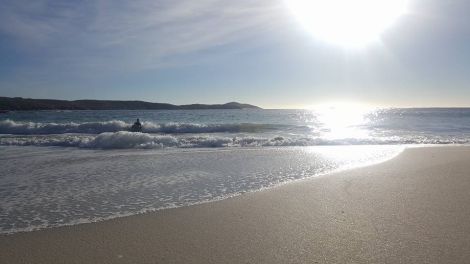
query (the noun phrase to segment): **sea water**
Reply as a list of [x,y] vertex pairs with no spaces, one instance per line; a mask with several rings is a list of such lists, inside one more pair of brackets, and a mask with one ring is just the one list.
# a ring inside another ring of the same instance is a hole
[[[397,155],[405,145],[422,144],[467,144],[470,139],[470,109],[389,109],[347,110],[328,108],[320,110],[206,110],[176,111],[55,111],[11,112],[0,116],[0,233],[10,233],[96,221],[157,210],[219,200],[246,192],[255,191],[296,180],[324,174],[329,172],[381,162]],[[127,132],[136,118],[140,118],[144,128],[143,133]]]

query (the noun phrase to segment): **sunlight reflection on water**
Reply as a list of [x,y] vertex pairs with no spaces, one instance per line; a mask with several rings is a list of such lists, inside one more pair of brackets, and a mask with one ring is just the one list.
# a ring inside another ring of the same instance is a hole
[[351,138],[362,139],[370,137],[369,132],[360,127],[369,121],[367,117],[368,114],[374,111],[373,109],[365,107],[355,106],[333,106],[329,107],[320,107],[312,110],[314,113],[321,127],[321,136],[327,139],[340,139]]

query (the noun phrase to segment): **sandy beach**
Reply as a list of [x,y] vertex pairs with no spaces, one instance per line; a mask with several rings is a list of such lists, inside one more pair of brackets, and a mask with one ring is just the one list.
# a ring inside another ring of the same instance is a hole
[[95,223],[0,236],[0,263],[272,263],[468,263],[470,256],[470,147],[429,147],[408,149],[394,159],[377,165],[345,171],[283,185],[272,189],[247,194],[221,201]]

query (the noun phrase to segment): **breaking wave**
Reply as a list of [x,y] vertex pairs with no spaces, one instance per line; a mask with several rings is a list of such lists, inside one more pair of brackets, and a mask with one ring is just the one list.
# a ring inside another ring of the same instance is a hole
[[434,137],[392,137],[357,139],[358,138],[344,139],[331,139],[308,137],[292,137],[278,136],[269,138],[244,136],[227,137],[206,135],[196,136],[158,135],[143,133],[138,133],[123,131],[117,132],[107,132],[96,135],[76,135],[72,134],[56,135],[33,135],[11,136],[0,136],[0,145],[33,146],[52,146],[73,147],[97,149],[136,149],[187,148],[209,148],[232,147],[257,147],[280,146],[308,146],[331,145],[385,145],[408,144],[468,144],[469,140],[465,138],[460,138],[449,139]]
[[[99,134],[107,132],[128,131],[132,124],[117,120],[101,122],[91,122],[77,123],[73,122],[63,123],[46,123],[24,122],[20,122],[9,120],[2,120],[0,123],[0,134],[35,135],[76,133],[91,134]],[[263,124],[251,124],[247,123],[235,124],[219,124],[173,123],[159,124],[151,122],[143,122],[144,132],[149,133],[163,133],[167,134],[190,133],[221,133],[228,132],[232,133],[243,132],[257,132],[277,129],[275,125]]]

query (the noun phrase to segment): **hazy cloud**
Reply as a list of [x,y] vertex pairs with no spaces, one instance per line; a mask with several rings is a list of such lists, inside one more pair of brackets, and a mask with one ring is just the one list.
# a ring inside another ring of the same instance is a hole
[[61,1],[39,0],[35,1],[7,0],[0,10],[0,33],[14,38],[22,49],[27,49],[47,56],[46,62],[61,65],[78,66],[83,65],[89,67],[97,66],[101,67],[105,66],[131,68],[152,68],[175,62],[179,56],[209,49],[247,39],[274,28],[282,13],[281,1],[267,0],[242,0],[232,1],[210,0],[170,0],[154,1],[150,0],[116,1],[107,0],[89,1]]

